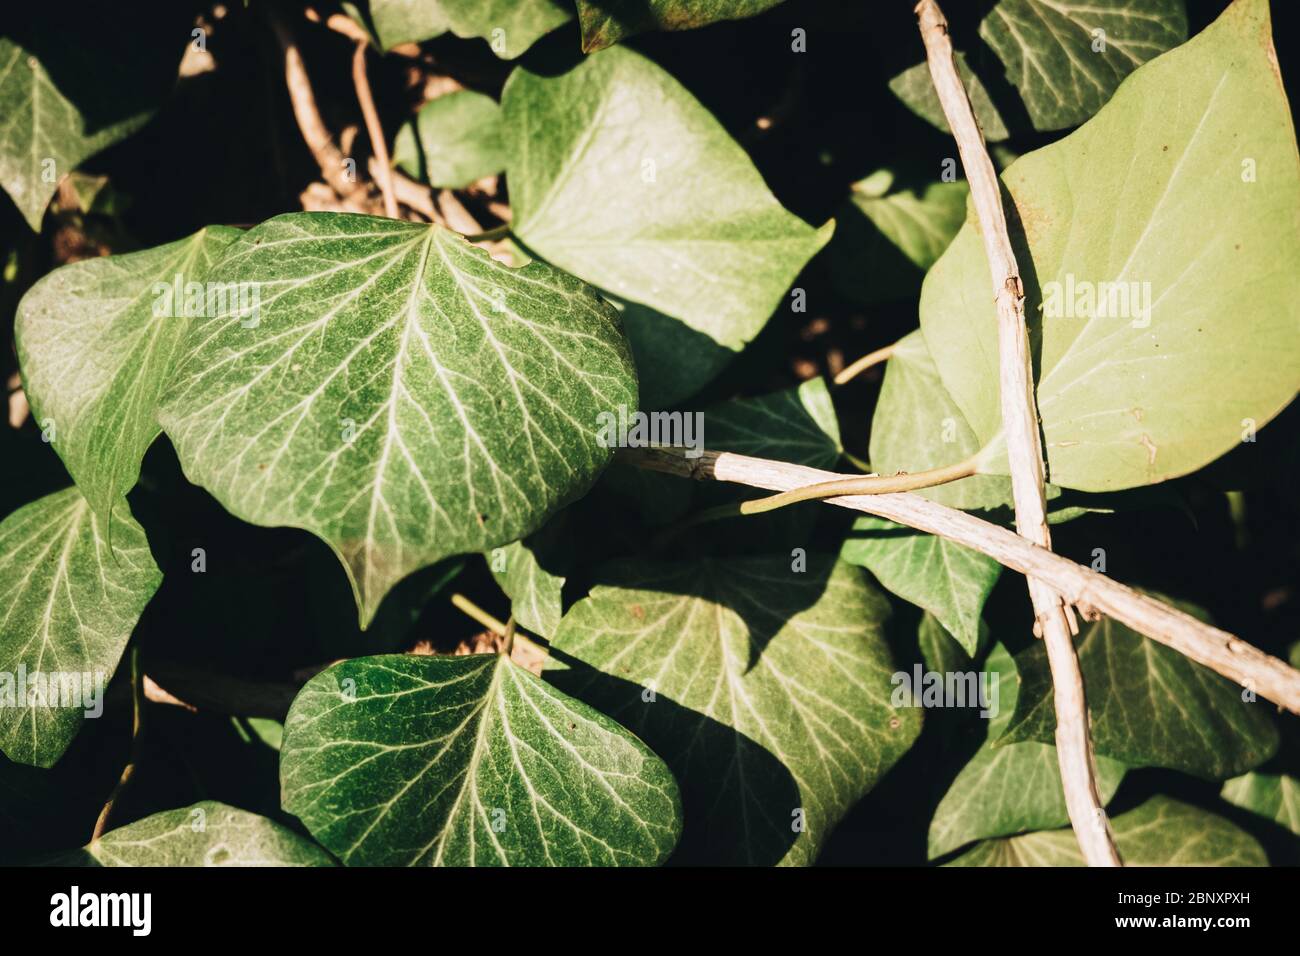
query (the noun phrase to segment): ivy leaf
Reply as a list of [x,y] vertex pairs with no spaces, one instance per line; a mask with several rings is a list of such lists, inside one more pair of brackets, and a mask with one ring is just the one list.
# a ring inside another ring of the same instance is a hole
[[84,716],[102,713],[104,687],[116,668],[134,626],[162,580],[143,531],[124,506],[114,513],[110,548],[107,521],[98,517],[76,488],[69,488],[22,507],[0,523],[0,745],[0,749],[11,761],[51,768],[76,736]]
[[1125,76],[1148,60],[1182,43],[1187,38],[1188,24],[1183,0],[999,0],[980,24],[979,33],[1006,66],[1007,81],[1017,87],[1035,129],[1054,130],[1078,124],[1102,108]]
[[[386,51],[405,43],[417,43],[442,35],[451,27],[440,0],[369,0],[369,11],[375,34],[382,48]],[[359,15],[353,19],[364,20]]]
[[921,287],[922,278],[954,238],[965,221],[968,188],[965,182],[930,182],[917,189],[904,187],[894,188],[894,174],[886,168],[854,184],[849,201],[838,216],[839,230],[829,249],[837,288],[850,299],[865,304],[915,296]]
[[985,603],[1000,575],[1002,565],[984,555],[936,536],[917,533],[887,520],[869,516],[861,516],[854,521],[851,533],[840,551],[845,561],[868,569],[886,589],[934,615],[938,621],[968,653],[973,655],[977,650],[981,614]]
[[285,808],[299,817],[315,837],[348,865],[651,865],[665,860],[681,832],[681,807],[676,785],[666,766],[641,742],[604,715],[563,694],[501,655],[434,657],[395,655],[352,659],[335,665],[309,681],[295,700],[286,722],[281,772]]
[[705,862],[810,864],[841,818],[909,748],[920,730],[920,711],[891,707],[892,660],[881,630],[889,605],[853,568],[822,556],[808,555],[806,571],[794,571],[787,556],[609,565],[600,584],[566,614],[551,648],[550,679],[626,725],[662,754],[681,782],[688,826],[680,856]]
[[[1249,834],[1216,815],[1163,796],[1154,796],[1137,808],[1111,819],[1120,855],[1127,866],[1268,866],[1268,860],[1262,848]],[[947,865],[953,866],[1085,866],[1073,832],[1069,829],[1041,832],[982,842]]]
[[[926,61],[922,61],[894,77],[889,83],[890,90],[914,113],[945,133],[950,131]],[[997,109],[983,84],[967,64],[964,53],[956,52],[954,57],[957,69],[969,97],[976,118],[988,143],[1006,140],[1010,135]]]
[[773,459],[821,469],[833,468],[842,455],[838,423],[829,390],[824,379],[815,377],[798,386],[753,398],[733,399],[710,407],[702,416],[707,432],[705,444],[710,449]]
[[169,10],[88,7],[71,17],[57,8],[8,18],[0,44],[0,182],[32,229],[39,232],[44,212],[63,177],[88,158],[123,139],[147,123],[173,85],[192,13],[184,4],[173,4]]
[[710,382],[735,358],[737,353],[673,317],[641,304],[622,300],[606,291],[601,293],[619,310],[638,371],[642,408],[650,410],[669,408],[692,396]]
[[668,73],[634,51],[619,47],[593,55],[561,76],[544,76],[519,68],[509,78],[502,96],[513,212],[512,231],[534,252],[622,300],[643,304],[677,319],[722,347],[738,352],[764,325],[803,266],[830,238],[833,222],[815,230],[780,206],[749,159],[718,122]]
[[1225,782],[1221,792],[1222,798],[1231,804],[1275,822],[1300,837],[1300,779],[1286,774],[1271,774],[1252,772]]
[[445,228],[357,215],[294,213],[266,221],[233,244],[209,276],[212,282],[252,283],[261,300],[253,318],[230,313],[196,326],[159,414],[189,479],[207,488],[230,512],[257,525],[304,527],[329,543],[348,570],[364,628],[384,596],[403,576],[453,554],[483,551],[525,537],[560,506],[587,490],[611,455],[598,441],[600,412],[637,405],[634,370],[613,309],[579,281],[539,262],[511,270]]
[[757,15],[777,5],[780,0],[644,0],[577,0],[579,22],[582,30],[582,47],[585,52],[594,52],[613,45],[635,34],[652,30],[686,30],[705,26],[719,21],[741,19]]
[[[81,261],[59,268],[35,284],[18,304],[15,333],[26,393],[38,422],[55,437],[51,442],[94,511],[103,518],[138,481],[141,459],[160,431],[156,408],[193,323],[208,312],[208,286],[200,286],[219,254],[241,234],[237,229],[213,225],[185,239],[139,252]],[[235,290],[215,289],[223,298]]]
[[[1300,244],[1300,168],[1289,107],[1272,56],[1267,4],[1261,0],[1239,0],[1194,40],[1137,70],[1095,118],[1067,138],[1019,159],[1003,176],[1030,252],[1020,254],[1039,375],[1038,402],[1052,483],[1089,492],[1152,484],[1193,471],[1237,445],[1245,428],[1264,424],[1291,400],[1300,384],[1300,343],[1295,335],[1294,304],[1300,296],[1300,272],[1288,267],[1287,251]],[[921,327],[944,384],[982,444],[992,445],[985,467],[1005,467],[997,386],[996,321],[984,250],[975,223],[970,222],[927,276],[921,299]],[[1100,290],[1105,307],[1087,308],[1087,290]],[[1066,317],[1080,306],[1093,318]]]
[[491,97],[470,90],[459,90],[431,100],[422,107],[414,120],[403,124],[394,141],[394,161],[408,174],[435,187],[459,189],[504,169],[505,161],[500,108]]
[[[936,809],[929,828],[929,858],[935,859],[972,841],[1069,825],[1056,748],[1052,745],[1032,742],[995,747],[990,743],[998,738],[1011,720],[1018,692],[1016,667],[1005,647],[998,643],[988,657],[982,670],[997,676],[996,713],[983,722],[986,737],[981,747],[959,772]],[[1097,782],[1103,807],[1113,797],[1127,769],[1119,762],[1101,757],[1097,758]]]
[[495,550],[487,555],[489,567],[497,583],[511,600],[512,613],[520,626],[549,640],[559,625],[562,612],[562,591],[566,579],[562,571],[567,570],[571,557],[571,552],[567,514],[563,511],[541,529],[526,539]]
[[285,827],[265,817],[214,801],[202,801],[189,807],[160,812],[108,832],[84,848],[51,861],[52,865],[74,866],[223,867],[273,866],[277,867],[328,866],[337,865],[324,850]]
[[[1160,645],[1116,622],[1106,618],[1082,626],[1075,642],[1092,718],[1092,736],[1096,753],[1117,759],[1132,767],[1158,766],[1184,771],[1208,779],[1227,779],[1266,761],[1278,748],[1278,732],[1263,703],[1244,699],[1240,687],[1170,648]],[[1053,742],[1055,729],[1054,696],[1046,653],[1039,643],[1015,657],[1021,683],[1014,716],[998,745],[1029,740]],[[1175,602],[1182,610],[1204,617],[1195,607]]]
[[572,9],[557,0],[371,0],[371,15],[379,38],[385,50],[405,42],[420,42],[450,31],[460,38],[481,38],[487,40],[496,56],[514,60],[539,39],[573,17]]

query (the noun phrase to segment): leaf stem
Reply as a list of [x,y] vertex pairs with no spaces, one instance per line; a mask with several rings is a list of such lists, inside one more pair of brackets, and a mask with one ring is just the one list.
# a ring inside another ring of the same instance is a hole
[[140,651],[138,644],[132,648],[130,656],[130,677],[132,692],[133,712],[132,741],[127,763],[99,815],[92,834],[91,842],[97,842],[106,831],[110,817],[131,783],[142,752],[142,735],[144,727],[144,680],[140,665]]
[[891,476],[870,475],[846,478],[811,485],[768,497],[740,503],[738,513],[747,515],[764,513],[804,501],[849,495],[865,495],[907,492],[949,483],[978,474],[977,454],[955,464],[910,474],[904,472]]
[[513,649],[513,644],[516,639],[522,644],[530,646],[543,654],[547,653],[545,647],[525,633],[517,629],[512,615],[508,623],[504,623],[481,608],[461,593],[453,593],[450,597],[451,603],[459,610],[493,633],[506,639],[509,649]]
[[861,357],[843,369],[834,377],[833,381],[836,386],[842,386],[866,370],[889,359],[894,353],[898,343],[893,344],[877,349]]

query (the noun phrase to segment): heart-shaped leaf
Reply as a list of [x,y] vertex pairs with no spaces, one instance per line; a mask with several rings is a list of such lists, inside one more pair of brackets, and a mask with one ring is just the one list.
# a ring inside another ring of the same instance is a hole
[[780,206],[749,159],[718,122],[672,76],[641,55],[620,47],[597,53],[560,76],[545,76],[520,68],[512,74],[502,94],[514,232],[536,254],[622,299],[640,303],[673,317],[727,349],[738,351],[762,328],[805,263],[829,240],[833,222],[815,230]]
[[780,0],[642,0],[576,0],[584,52],[593,52],[615,44],[632,35],[651,30],[684,30],[697,28],[719,21],[740,19],[756,15],[779,4]]
[[211,226],[183,240],[139,252],[81,261],[55,270],[33,286],[19,303],[15,333],[26,393],[35,416],[95,512],[106,519],[115,503],[136,484],[143,455],[161,430],[157,420],[157,406],[192,324],[223,309],[240,290],[204,283],[215,258],[241,233],[229,227]]
[[563,587],[566,579],[564,573],[571,561],[572,551],[566,512],[562,513],[529,538],[494,550],[486,555],[489,567],[497,583],[511,600],[512,613],[522,627],[548,639],[552,637],[561,620]]
[[[1278,732],[1268,713],[1271,707],[1204,666],[1107,618],[1082,626],[1076,645],[1092,720],[1092,736],[1096,754],[1115,758],[1133,767],[1156,766],[1177,769],[1209,779],[1226,779],[1258,765],[1277,751]],[[1038,643],[1015,657],[1021,685],[1013,719],[997,745],[1029,740],[1052,742],[1055,734],[1054,694],[1045,649]],[[1187,612],[1205,616],[1191,605],[1180,605]]]
[[[387,50],[404,43],[419,42],[439,36],[449,29],[450,24],[439,0],[369,0],[369,12],[376,36],[383,49]],[[366,26],[364,19],[358,11],[353,17]]]
[[688,826],[681,852],[689,861],[810,864],[840,819],[908,749],[920,730],[920,711],[891,707],[892,660],[881,630],[889,606],[855,568],[811,554],[805,564],[782,557],[682,561],[671,564],[630,562],[607,567],[598,586],[565,616],[551,648],[551,680],[619,720],[663,754],[681,782]]
[[1017,87],[1035,129],[1054,130],[1081,123],[1104,105],[1123,79],[1143,63],[1186,40],[1188,23],[1182,0],[998,0],[980,25],[979,34],[1005,64],[1007,80]]
[[[958,773],[936,809],[929,828],[929,858],[939,857],[972,841],[1069,825],[1055,746],[1033,742],[991,747],[1011,720],[1018,692],[1018,679],[1013,659],[1000,643],[990,653],[982,669],[997,677],[997,712],[983,723],[986,741]],[[1096,760],[1098,789],[1103,806],[1111,800],[1127,769],[1120,762],[1100,757]]]
[[[1215,814],[1157,795],[1135,809],[1116,817],[1111,821],[1120,854],[1126,866],[1268,866],[1268,860],[1262,848],[1249,834]],[[1085,866],[1074,833],[1069,829],[1041,832],[982,842],[947,865],[953,866]]]
[[511,270],[442,227],[347,214],[303,213],[275,217],[241,237],[212,270],[210,282],[247,283],[260,292],[255,317],[227,314],[196,326],[159,415],[190,479],[208,488],[227,509],[253,524],[303,527],[327,541],[344,562],[365,627],[384,596],[404,575],[453,554],[487,550],[530,534],[557,508],[586,490],[611,455],[600,443],[598,414],[636,405],[635,373],[613,309],[582,283],[539,262]]
[[431,100],[422,107],[414,120],[403,124],[394,141],[394,161],[411,176],[437,187],[462,188],[483,177],[498,173],[504,169],[505,161],[500,109],[495,100],[483,94],[467,90],[459,90]]
[[642,743],[603,714],[563,694],[501,655],[422,657],[406,655],[361,658],[338,663],[309,681],[295,700],[286,722],[281,771],[285,808],[299,817],[317,839],[349,865],[648,865],[663,862],[675,845],[682,822],[677,787],[666,766]]
[[[1295,334],[1294,304],[1300,296],[1300,271],[1291,267],[1290,252],[1300,245],[1300,166],[1289,108],[1272,53],[1267,2],[1239,0],[1195,39],[1140,68],[1094,118],[1068,138],[1017,160],[1003,176],[1028,252],[1020,252],[1038,368],[1038,400],[1050,479],[1056,485],[1093,491],[1133,487],[1187,474],[1223,454],[1290,402],[1300,384],[1300,339]],[[970,222],[931,271],[922,290],[921,328],[945,386],[981,443],[1001,448],[995,314],[984,250],[975,222]],[[1005,455],[991,454],[985,468],[1005,468]]]
[[171,89],[193,14],[181,3],[166,9],[86,6],[73,16],[60,7],[33,8],[7,18],[5,35],[0,37],[0,182],[33,230],[40,230],[43,214],[60,181],[86,159],[132,134],[147,122]]
[[0,750],[12,761],[50,768],[66,750],[87,716],[99,717],[103,713],[104,689],[143,610],[162,580],[144,534],[125,506],[114,511],[112,534],[76,488],[69,488],[22,507],[0,523]]
[[214,801],[202,801],[189,807],[160,812],[110,831],[82,849],[51,861],[51,865],[71,866],[224,867],[271,867],[336,866],[330,856],[317,845],[270,819]]
[[733,399],[710,407],[702,415],[705,444],[709,449],[769,458],[821,469],[832,468],[840,459],[842,450],[837,419],[829,390],[823,378],[809,379],[797,387],[750,398]]

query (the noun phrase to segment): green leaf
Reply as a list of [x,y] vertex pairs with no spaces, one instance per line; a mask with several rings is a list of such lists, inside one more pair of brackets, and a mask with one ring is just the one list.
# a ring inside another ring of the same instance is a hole
[[[914,113],[945,133],[950,131],[926,61],[922,61],[894,77],[889,83],[890,90]],[[957,69],[969,96],[975,116],[988,142],[995,142],[1007,139],[1009,135],[1001,116],[981,81],[968,65],[964,53],[956,52],[955,57]]]
[[481,38],[488,41],[494,53],[504,59],[515,59],[543,36],[573,18],[572,8],[557,0],[371,0],[371,15],[381,43],[386,50],[405,42],[420,42],[450,31],[460,38]]
[[1005,64],[1007,80],[1018,89],[1035,129],[1054,130],[1079,124],[1103,106],[1124,78],[1143,63],[1185,41],[1188,29],[1184,0],[999,0],[980,24],[979,34]]
[[952,241],[965,221],[968,188],[965,182],[929,182],[919,189],[893,187],[893,173],[883,170],[855,184],[849,201],[837,216],[838,232],[829,249],[837,288],[850,299],[863,304],[913,297],[919,292],[923,276]]
[[[929,858],[934,859],[975,840],[1069,825],[1056,748],[1052,745],[1030,742],[998,747],[991,746],[1011,720],[1018,692],[1018,680],[1014,662],[1003,644],[995,647],[984,664],[984,670],[997,677],[997,713],[985,722],[984,743],[952,782],[936,810],[929,828]],[[1113,797],[1127,769],[1119,762],[1099,757],[1096,762],[1098,787],[1103,807]]]
[[[940,623],[932,613],[924,612],[917,629],[918,645],[923,660],[927,668],[934,671],[962,671],[972,669],[974,661],[972,657]],[[978,653],[987,642],[988,634],[987,626],[981,626],[976,649]]]
[[507,82],[503,95],[514,234],[535,253],[623,300],[643,304],[672,317],[726,349],[738,352],[763,327],[804,265],[830,239],[833,221],[816,230],[786,211],[771,194],[749,158],[720,125],[675,79],[643,56],[619,46],[591,56],[567,73],[548,77],[517,68]]
[[[1093,743],[1097,755],[1113,757],[1132,767],[1156,766],[1180,770],[1208,779],[1227,779],[1266,761],[1278,747],[1278,734],[1265,703],[1244,699],[1240,687],[1205,667],[1107,618],[1083,625],[1075,642],[1091,714]],[[1055,729],[1054,698],[1045,648],[1039,643],[1015,657],[1022,684],[1013,719],[998,745],[1029,740],[1053,742]],[[1185,611],[1204,617],[1193,606],[1177,603]]]
[[[918,330],[899,340],[886,366],[883,385],[872,421],[869,452],[872,465],[878,474],[912,473],[954,464],[974,455],[981,447],[975,432],[944,387],[924,337]],[[1010,480],[999,476],[979,475],[916,492],[940,503],[965,510],[990,510],[1008,505],[1011,501]]]
[[231,867],[271,866],[277,867],[336,866],[330,856],[317,845],[270,819],[214,801],[202,801],[190,807],[164,811],[110,831],[82,849],[50,862],[66,866]]
[[152,9],[87,8],[72,16],[56,8],[8,18],[0,48],[0,182],[33,230],[40,231],[44,211],[63,177],[88,158],[135,132],[149,120],[175,82],[175,69],[188,36],[183,3],[163,13]]
[[[103,690],[116,668],[134,626],[162,580],[143,531],[124,506],[115,511],[110,545],[106,519],[98,518],[77,489],[68,488],[20,508],[0,523],[0,735],[0,750],[12,761],[43,767],[52,767],[73,740],[86,714],[102,714]],[[27,695],[20,684],[25,674]]]
[[998,562],[970,549],[936,536],[917,533],[887,520],[869,516],[861,516],[854,521],[852,531],[842,547],[841,559],[868,569],[882,585],[893,593],[933,614],[939,622],[967,652],[973,655],[977,650],[981,614],[986,600],[1000,576],[1001,566]]
[[19,303],[15,333],[26,393],[38,423],[54,436],[52,444],[96,513],[103,518],[137,482],[142,457],[161,430],[156,417],[159,399],[181,353],[189,327],[206,315],[221,304],[216,299],[239,291],[202,285],[217,256],[241,234],[237,229],[213,225],[185,239],[139,252],[81,261],[59,268],[34,285]]
[[609,565],[597,586],[565,616],[551,648],[550,679],[625,724],[663,755],[681,782],[688,826],[681,855],[694,862],[811,864],[839,820],[908,749],[920,730],[920,711],[892,708],[890,678],[895,669],[881,629],[889,606],[856,569],[823,556],[809,555],[805,572],[784,556],[658,563],[626,562]]
[[599,413],[637,405],[632,363],[613,309],[576,279],[540,263],[509,269],[447,229],[359,215],[295,213],[264,222],[232,245],[210,275],[210,281],[250,283],[261,292],[255,320],[225,315],[196,327],[159,415],[189,479],[205,487],[233,514],[258,525],[304,527],[332,545],[348,572],[365,627],[384,596],[403,576],[453,554],[485,551],[527,536],[563,504],[587,490],[611,455],[598,437]]
[[563,694],[499,654],[433,658],[395,654],[340,662],[309,681],[295,700],[286,722],[281,774],[285,808],[299,817],[319,840],[348,865],[647,865],[662,862],[675,846],[682,822],[677,786],[667,768],[645,745],[604,715]]
[[491,571],[498,584],[511,600],[512,613],[521,627],[549,640],[559,625],[562,612],[562,590],[566,579],[562,572],[570,563],[571,553],[567,513],[562,513],[529,538],[494,550],[486,556]]
[[720,21],[739,19],[754,16],[776,6],[782,0],[577,0],[579,22],[582,30],[582,44],[584,52],[594,52],[613,45],[634,34],[654,30],[689,30]]
[[389,50],[398,45],[413,42],[418,43],[445,33],[450,27],[450,22],[442,7],[441,0],[369,0],[369,13],[379,42],[384,50]]
[[1286,774],[1271,774],[1252,772],[1225,782],[1221,792],[1222,798],[1232,804],[1277,823],[1300,837],[1300,779]]
[[500,106],[491,97],[470,90],[459,90],[431,100],[422,107],[414,121],[403,124],[394,142],[394,161],[408,174],[435,187],[462,188],[482,178],[502,171],[506,167]]
[[[1216,815],[1162,796],[1156,796],[1134,809],[1111,820],[1120,854],[1126,866],[1268,866],[1267,857],[1258,843],[1244,831]],[[982,842],[949,864],[954,866],[1085,866],[1072,830],[1055,830]]]
[[602,295],[619,310],[638,371],[642,408],[650,410],[669,408],[692,396],[717,376],[735,357],[737,353],[671,316],[635,302],[624,301],[602,290]]
[[815,377],[795,387],[752,398],[735,399],[712,406],[703,415],[705,445],[710,449],[767,458],[822,469],[832,468],[839,460],[842,454],[838,424],[830,393],[824,379]]
[[[1190,42],[1139,69],[1095,118],[1067,138],[1019,159],[1003,177],[1030,252],[1019,252],[1038,369],[1038,400],[1051,482],[1090,492],[1151,484],[1193,471],[1237,445],[1249,424],[1262,425],[1291,401],[1300,382],[1300,340],[1296,337],[1293,305],[1300,296],[1300,274],[1286,257],[1300,242],[1300,168],[1289,108],[1272,57],[1267,4],[1261,0],[1237,0],[1215,23]],[[926,279],[921,300],[921,327],[942,381],[981,443],[993,445],[984,467],[1005,469],[997,385],[996,320],[983,244],[974,223],[968,223]],[[1081,306],[1088,290],[1102,290],[1110,305],[1071,319],[1066,305]],[[1061,316],[1043,317],[1044,302]],[[1127,310],[1119,290],[1129,291]]]

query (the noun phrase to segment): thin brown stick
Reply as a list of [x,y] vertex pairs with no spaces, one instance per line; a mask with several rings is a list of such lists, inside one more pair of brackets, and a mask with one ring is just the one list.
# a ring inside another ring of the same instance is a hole
[[[824,498],[824,503],[885,518],[973,549],[1024,575],[1038,578],[1090,616],[1103,614],[1211,669],[1289,711],[1300,715],[1300,671],[1261,651],[1232,634],[1212,626],[1110,578],[1030,542],[1010,530],[912,493]],[[636,466],[696,480],[713,480],[776,491],[786,491],[847,477],[818,469],[737,454],[706,451],[698,458],[686,458],[681,448],[620,449],[619,460]]]
[[92,833],[91,842],[96,842],[104,835],[113,812],[131,783],[142,752],[142,741],[144,701],[143,676],[140,669],[138,647],[132,647],[130,660],[133,713],[132,738],[128,760],[118,780],[106,801],[97,819]]
[[319,112],[309,77],[292,31],[272,6],[268,4],[263,7],[282,50],[286,82],[296,120],[305,142],[317,163],[323,178],[340,197],[347,197],[359,188],[359,183],[347,175],[345,162],[346,158],[336,145]]
[[834,376],[833,383],[838,386],[845,384],[863,372],[872,367],[888,360],[894,352],[898,343],[894,343],[871,352],[854,361]]
[[364,40],[356,44],[353,58],[352,75],[376,162],[379,186],[383,197],[385,215],[389,218],[398,218],[398,209],[393,187],[391,164],[382,125],[374,101],[367,74],[366,61],[368,43]]
[[[997,310],[1002,419],[1009,461],[1017,532],[1034,543],[1050,551],[1044,488],[1045,476],[1027,331],[1023,308],[1023,287],[1008,233],[999,182],[956,66],[946,21],[935,0],[921,0],[916,9],[930,72],[962,160],[980,226],[995,292]],[[1090,866],[1119,866],[1120,859],[1098,790],[1083,680],[1072,638],[1073,622],[1059,595],[1031,575],[1028,586],[1038,626],[1046,645],[1055,693],[1057,752],[1068,813],[1084,858]]]

